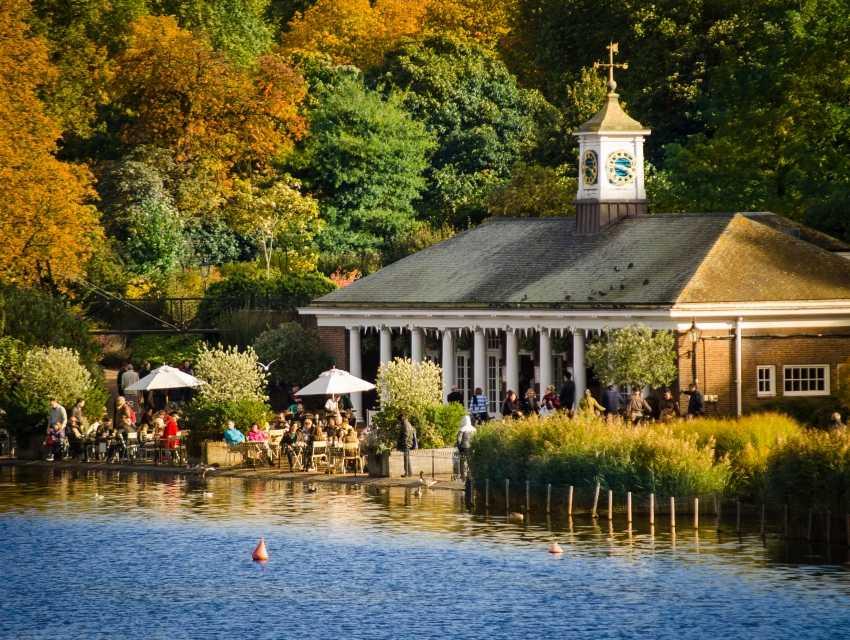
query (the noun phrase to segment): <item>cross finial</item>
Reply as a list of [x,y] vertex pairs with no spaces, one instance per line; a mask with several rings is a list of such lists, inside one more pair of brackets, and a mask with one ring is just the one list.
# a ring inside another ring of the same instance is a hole
[[594,62],[593,69],[604,68],[608,68],[608,85],[609,93],[614,93],[616,89],[617,85],[614,79],[614,68],[628,69],[628,63],[614,63],[614,55],[619,53],[619,48],[618,43],[611,41],[609,45],[606,48],[609,54],[609,59],[608,63],[598,62],[600,61]]

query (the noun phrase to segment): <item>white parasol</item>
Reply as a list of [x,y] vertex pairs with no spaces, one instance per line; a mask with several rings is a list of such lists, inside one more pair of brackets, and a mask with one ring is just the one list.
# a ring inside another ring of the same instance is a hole
[[166,365],[153,370],[152,372],[133,384],[124,389],[127,392],[132,392],[156,390],[163,390],[183,388],[194,388],[206,383],[178,369]]
[[337,395],[367,391],[374,389],[375,385],[357,377],[344,370],[333,368],[320,374],[318,378],[298,391],[297,395],[301,396],[306,395]]

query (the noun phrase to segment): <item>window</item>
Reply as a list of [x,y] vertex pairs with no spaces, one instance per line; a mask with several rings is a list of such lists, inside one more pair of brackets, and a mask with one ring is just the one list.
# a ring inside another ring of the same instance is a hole
[[487,333],[487,338],[486,345],[488,350],[501,350],[501,334],[497,331],[491,331]]
[[791,365],[783,367],[784,389],[784,394],[788,396],[822,396],[830,394],[829,365]]
[[496,355],[488,355],[487,360],[487,385],[488,409],[490,413],[494,415],[498,412],[500,405],[500,390],[501,386],[499,362],[499,357]]
[[776,396],[775,381],[775,372],[776,370],[774,365],[766,365],[762,366],[757,366],[757,397]]

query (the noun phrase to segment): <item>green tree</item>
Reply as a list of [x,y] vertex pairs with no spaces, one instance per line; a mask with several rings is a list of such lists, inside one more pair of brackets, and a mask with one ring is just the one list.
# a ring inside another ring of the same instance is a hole
[[268,363],[274,361],[270,369],[272,379],[278,384],[283,383],[305,385],[312,381],[322,372],[330,368],[333,363],[331,358],[322,348],[318,334],[315,330],[306,329],[296,322],[286,322],[261,334],[253,345],[261,361]]
[[445,37],[431,37],[419,42],[409,43],[388,54],[374,81],[386,92],[401,92],[404,96],[404,106],[435,135],[439,145],[432,155],[423,207],[434,223],[464,226],[469,218],[477,222],[484,216],[486,195],[495,187],[507,179],[515,163],[533,158],[548,147],[562,148],[557,131],[558,115],[539,93],[520,88],[516,79],[493,53],[478,44]]
[[673,333],[669,331],[654,331],[644,325],[633,325],[621,329],[613,330],[591,343],[587,349],[587,361],[593,368],[597,376],[607,384],[660,387],[671,384],[677,375],[675,340]]
[[574,170],[570,167],[551,168],[540,165],[520,165],[515,168],[509,180],[496,188],[488,195],[486,203],[488,214],[495,216],[541,217],[571,215],[575,212],[574,202],[577,186],[577,180],[573,175]]
[[328,224],[318,237],[320,249],[331,253],[382,251],[387,248],[391,240],[409,230],[414,220],[414,204],[425,185],[424,172],[427,166],[427,155],[434,145],[432,136],[404,110],[396,94],[384,100],[379,93],[366,89],[360,80],[344,79],[320,96],[319,105],[309,113],[311,133],[297,159],[297,172],[320,201],[322,217]]
[[273,24],[267,20],[267,13],[271,4],[270,0],[153,0],[152,3],[157,13],[177,16],[182,27],[195,31],[200,31],[206,34],[215,48],[226,53],[228,57],[239,65],[248,66],[254,63],[258,56],[270,50],[273,44],[274,30]]

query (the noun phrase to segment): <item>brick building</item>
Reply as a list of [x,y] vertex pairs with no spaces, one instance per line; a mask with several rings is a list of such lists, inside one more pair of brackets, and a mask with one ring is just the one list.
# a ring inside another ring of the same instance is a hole
[[[643,172],[643,140],[650,132],[622,111],[612,78],[605,108],[579,129],[580,176],[575,218],[498,218],[423,250],[313,302],[300,313],[315,316],[324,345],[341,367],[368,378],[378,364],[398,355],[441,362],[445,394],[455,385],[468,397],[476,386],[485,390],[495,414],[507,389],[544,388],[571,371],[579,391],[599,384],[584,362],[586,340],[604,339],[607,330],[638,323],[676,332],[678,340],[679,389],[696,379],[718,413],[743,413],[767,401],[791,397],[827,397],[833,393],[840,367],[850,356],[850,248],[840,241],[770,213],[648,214]],[[354,398],[355,408],[362,410],[363,398]]]

